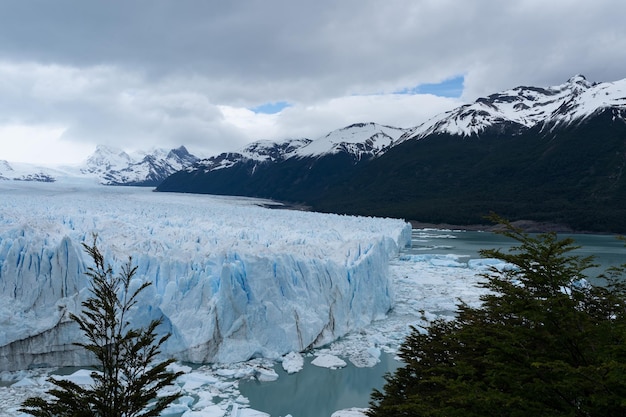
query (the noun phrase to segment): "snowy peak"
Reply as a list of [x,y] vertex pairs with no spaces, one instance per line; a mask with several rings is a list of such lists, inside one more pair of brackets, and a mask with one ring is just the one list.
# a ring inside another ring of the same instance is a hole
[[311,139],[302,138],[300,139],[288,139],[276,142],[265,140],[256,141],[251,143],[239,151],[233,152],[227,152],[202,160],[192,167],[187,168],[188,172],[199,168],[206,172],[214,171],[232,167],[238,164],[251,162],[254,163],[277,162],[285,159],[293,155],[295,151],[311,142]]
[[180,148],[173,149],[169,151],[165,158],[173,162],[178,162],[181,166],[187,166],[191,165],[199,159],[197,157],[189,153],[187,149],[183,146],[178,147]]
[[365,156],[376,156],[393,146],[400,137],[407,132],[407,129],[398,128],[372,123],[357,123],[331,132],[324,136],[315,140],[295,152],[296,156],[301,157],[317,157],[329,154],[334,154],[340,152],[345,152],[354,155],[355,159],[360,160]]
[[5,180],[23,181],[44,182],[54,182],[58,173],[51,169],[36,166],[31,164],[19,163],[10,163],[5,160],[0,160],[0,181]]
[[153,186],[157,185],[165,178],[175,172],[186,168],[197,162],[198,158],[188,152],[184,146],[170,150],[156,148],[148,152],[137,152],[131,156],[122,150],[99,145],[96,150],[87,160],[85,166],[81,171],[85,174],[95,174],[103,185],[134,185]]
[[268,141],[259,141],[252,143],[244,148],[240,154],[246,158],[258,161],[276,161],[288,158],[300,149],[306,146],[312,142],[310,139],[302,138],[300,139],[288,139],[276,142]]
[[274,163],[293,158],[317,158],[342,152],[349,154],[356,162],[365,158],[379,155],[395,144],[401,136],[407,133],[408,129],[404,129],[381,125],[374,123],[357,123],[331,132],[324,136],[314,140],[304,138],[300,139],[288,139],[276,142],[263,140],[254,142],[239,151],[225,153],[203,160],[195,166],[187,169],[188,172],[200,168],[204,173],[232,167],[238,164],[251,163],[255,165],[262,163]]
[[626,79],[617,82],[591,83],[581,75],[576,75],[563,84],[556,86],[544,88],[522,86],[477,99],[474,103],[463,106],[435,117],[412,130],[411,138],[422,138],[429,135],[444,133],[463,136],[477,135],[491,128],[521,130],[541,124],[553,124],[570,123],[587,117],[604,108],[611,107],[626,108]]
[[133,162],[133,160],[127,153],[120,149],[109,147],[102,145],[98,145],[92,155],[87,158],[85,172],[94,173],[99,173],[114,170],[123,169]]

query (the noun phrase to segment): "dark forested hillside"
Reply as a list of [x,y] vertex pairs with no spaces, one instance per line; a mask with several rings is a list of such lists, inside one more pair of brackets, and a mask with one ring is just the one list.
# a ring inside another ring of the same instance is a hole
[[579,230],[625,232],[626,228],[626,181],[624,170],[626,163],[626,125],[621,118],[614,118],[613,110],[607,110],[574,126],[538,126],[517,135],[488,132],[472,137],[440,134],[401,143],[380,157],[361,167],[348,178],[333,187],[321,197],[310,202],[315,209],[335,212],[398,217],[436,223],[443,222],[457,224],[484,223],[483,216],[493,211],[511,219],[525,219],[563,223]]
[[396,217],[430,223],[468,224],[485,223],[484,217],[493,211],[511,220],[530,220],[560,224],[578,231],[616,232],[626,233],[626,188],[624,171],[626,162],[626,79],[611,83],[591,83],[582,76],[576,76],[561,85],[546,88],[519,87],[482,98],[435,117],[412,129],[401,129],[369,123],[352,125],[315,140],[289,140],[284,143],[261,143],[248,147],[241,153],[225,154],[203,161],[166,179],[156,190],[239,195],[270,198],[308,205],[319,211],[353,214]]
[[173,174],[158,186],[157,191],[170,191],[199,193],[223,195],[235,195],[275,199],[298,203],[307,203],[313,200],[320,200],[331,185],[341,183],[353,173],[357,163],[348,153],[338,153],[316,158],[292,158],[276,162],[261,162],[249,160],[236,164],[230,167],[206,172],[200,169],[192,171],[183,171]]

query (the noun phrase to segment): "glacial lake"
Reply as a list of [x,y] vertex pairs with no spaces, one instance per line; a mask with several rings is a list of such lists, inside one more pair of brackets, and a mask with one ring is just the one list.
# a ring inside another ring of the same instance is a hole
[[[311,364],[312,357],[306,357],[304,369],[296,374],[287,374],[278,363],[275,368],[279,376],[278,380],[269,382],[249,381],[241,381],[239,387],[242,395],[249,399],[251,408],[269,413],[273,417],[285,416],[289,414],[295,417],[330,417],[334,411],[353,407],[368,408],[372,389],[382,389],[384,382],[384,375],[397,369],[402,364],[394,359],[394,355],[382,353],[379,364],[370,368],[359,368],[349,363],[345,368],[334,370],[317,367]],[[466,262],[470,259],[479,259],[478,250],[492,248],[506,250],[517,243],[508,238],[488,232],[419,229],[413,230],[412,247],[404,250],[403,254],[431,257],[453,255],[460,262]],[[623,242],[611,235],[573,234],[559,234],[559,238],[572,237],[581,248],[574,253],[584,256],[593,255],[599,267],[587,271],[591,281],[608,266],[617,266],[626,262],[626,249]],[[449,267],[441,266],[442,277],[450,271]]]

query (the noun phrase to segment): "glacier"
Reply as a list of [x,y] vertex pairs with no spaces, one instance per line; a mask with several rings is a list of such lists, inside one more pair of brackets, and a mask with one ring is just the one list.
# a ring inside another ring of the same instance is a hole
[[282,209],[276,202],[244,198],[158,193],[139,187],[105,187],[70,178],[52,183],[0,182],[0,372],[40,366],[88,365],[93,359],[72,344],[82,336],[68,314],[80,312],[81,303],[89,294],[85,272],[90,263],[80,244],[91,243],[95,233],[105,258],[117,272],[130,255],[138,269],[137,282],[152,281],[133,313],[132,325],[141,326],[153,318],[164,317],[161,331],[173,333],[164,347],[164,354],[184,362],[203,363],[212,362],[231,363],[257,357],[278,358],[289,352],[323,346],[386,315],[394,303],[394,292],[389,277],[389,264],[401,248],[410,244],[411,227],[403,220],[343,216]]
[[[234,363],[213,363],[194,368],[178,363],[172,369],[185,372],[176,383],[184,396],[162,415],[171,417],[201,415],[216,417],[242,416],[244,409],[252,413],[256,410],[271,411],[247,398],[239,387],[248,380],[258,381],[276,378],[276,371],[280,366],[288,373],[297,372],[305,376],[305,384],[299,385],[299,393],[284,400],[294,408],[285,410],[295,415],[329,415],[364,416],[365,409],[355,409],[349,407],[366,407],[371,390],[361,391],[362,399],[356,400],[355,387],[339,370],[330,371],[328,379],[311,384],[310,370],[317,367],[311,363],[313,358],[334,356],[348,362],[346,369],[355,366],[359,368],[376,366],[380,352],[393,355],[414,326],[419,328],[435,318],[453,318],[459,298],[469,305],[479,306],[479,297],[486,290],[478,285],[483,279],[480,274],[489,266],[505,267],[504,262],[499,264],[492,260],[469,257],[456,249],[456,238],[463,239],[465,232],[456,230],[414,229],[411,247],[403,249],[400,256],[394,257],[389,264],[390,279],[394,290],[394,306],[384,319],[375,321],[363,328],[351,332],[328,345],[301,353],[292,352],[276,360],[260,358]],[[37,368],[12,372],[0,372],[0,417],[26,417],[17,411],[23,400],[33,395],[42,396],[52,387],[46,380],[49,376],[59,377],[56,368]],[[328,412],[303,413],[300,407],[301,396],[321,398]],[[337,396],[324,394],[328,392],[349,392],[350,401],[342,403],[332,401]],[[85,371],[77,370],[69,378],[76,380],[85,377]],[[273,416],[286,414],[272,411]],[[282,375],[277,379],[287,378]]]

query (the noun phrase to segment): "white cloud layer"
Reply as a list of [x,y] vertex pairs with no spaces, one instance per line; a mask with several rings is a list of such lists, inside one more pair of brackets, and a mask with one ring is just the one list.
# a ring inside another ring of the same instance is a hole
[[[612,81],[626,77],[626,2],[619,0],[569,0],[504,2],[496,0],[455,1],[449,0],[361,0],[302,2],[283,0],[220,2],[141,0],[130,2],[84,2],[76,0],[36,1],[9,0],[3,3],[0,30],[0,159],[37,162],[79,162],[100,143],[129,150],[184,146],[204,156],[237,149],[254,140],[293,137],[314,138],[352,123],[370,121],[402,127],[412,127],[439,113],[481,96],[520,85],[550,86],[562,83],[574,74],[583,73],[590,81]],[[427,83],[435,83],[464,75],[464,91],[459,99],[422,95],[391,94]],[[286,102],[291,105],[275,115],[255,113],[249,109],[273,102]]]

